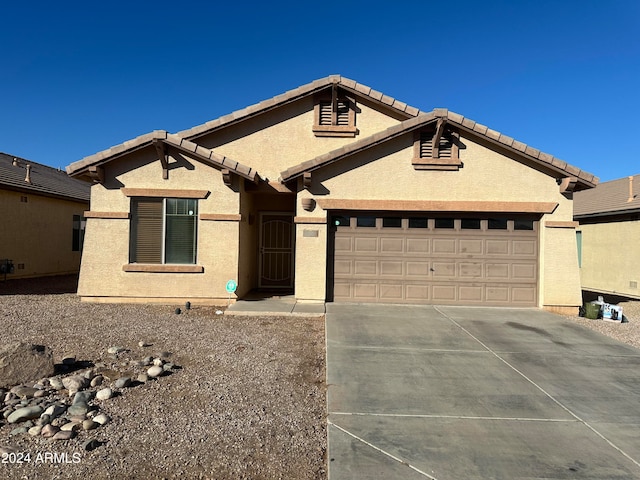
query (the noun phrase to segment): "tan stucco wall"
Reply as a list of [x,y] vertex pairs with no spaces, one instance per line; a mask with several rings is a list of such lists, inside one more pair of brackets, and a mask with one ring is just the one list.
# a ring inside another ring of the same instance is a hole
[[[15,273],[7,275],[7,279],[77,273],[79,269],[81,253],[72,251],[73,226],[73,215],[82,215],[87,208],[86,203],[63,200],[28,193],[0,190],[0,216],[2,223],[0,230],[0,259],[13,259]],[[21,202],[21,197],[27,197],[27,202]],[[18,264],[24,264],[24,268],[18,268]]]
[[[129,242],[130,220],[92,218],[88,220],[78,294],[84,297],[111,297],[123,299],[152,299],[171,301],[175,299],[209,303],[211,299],[227,299],[225,284],[228,279],[238,279],[238,255],[239,221],[198,221],[197,258],[196,264],[204,267],[204,273],[157,273],[125,272],[122,267],[129,262]],[[130,212],[130,198],[124,195],[120,187],[149,189],[206,190],[211,192],[206,199],[198,200],[199,214],[227,214],[236,215],[240,213],[239,195],[224,184],[219,171],[182,155],[173,159],[181,161],[181,166],[169,170],[169,179],[163,180],[161,167],[151,147],[112,163],[107,166],[105,186],[97,184],[92,187],[91,212]]]
[[[305,197],[362,200],[398,200],[544,202],[559,203],[554,212],[540,218],[539,306],[578,306],[581,302],[574,228],[545,228],[545,222],[572,222],[572,201],[560,194],[558,185],[553,177],[533,169],[467,138],[462,138],[465,147],[459,155],[465,166],[458,171],[416,171],[411,164],[413,153],[413,136],[409,134],[384,145],[314,172],[310,191],[301,191],[296,209],[299,216],[325,218],[328,213],[318,206],[312,213],[302,210],[301,199]],[[303,237],[301,232],[306,226],[298,225],[297,247],[296,296],[304,285],[305,298],[324,299],[326,287],[325,271],[319,272],[317,266],[326,263],[326,229],[321,229],[323,246],[316,245],[317,239]],[[306,250],[314,253],[305,256]],[[320,194],[323,190],[329,194]]]
[[371,135],[399,123],[398,120],[376,110],[366,103],[357,101],[356,125],[360,133],[354,138],[316,137],[311,129],[314,123],[314,103],[312,98],[305,98],[284,107],[270,116],[262,116],[245,122],[237,127],[198,138],[196,142],[236,161],[256,168],[261,177],[277,181],[281,172],[292,166]]
[[[582,288],[586,290],[640,297],[640,271],[640,221],[628,221],[588,224],[583,224],[578,228],[582,233],[582,265],[580,269]],[[634,281],[635,287],[631,286]]]

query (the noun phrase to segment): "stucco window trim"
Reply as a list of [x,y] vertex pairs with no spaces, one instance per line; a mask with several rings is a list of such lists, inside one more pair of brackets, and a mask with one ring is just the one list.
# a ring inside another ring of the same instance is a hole
[[192,190],[170,189],[155,189],[133,188],[122,188],[121,191],[126,197],[151,197],[174,198],[201,199],[206,199],[209,195],[211,191],[205,190]]
[[242,221],[242,216],[239,214],[213,214],[201,213],[198,218],[203,221],[223,221],[238,222]]
[[204,273],[204,267],[200,265],[187,265],[165,264],[139,264],[134,263],[122,265],[123,271],[128,272],[137,272],[160,273]]
[[88,211],[84,211],[84,218],[111,219],[130,219],[130,212],[106,212]]

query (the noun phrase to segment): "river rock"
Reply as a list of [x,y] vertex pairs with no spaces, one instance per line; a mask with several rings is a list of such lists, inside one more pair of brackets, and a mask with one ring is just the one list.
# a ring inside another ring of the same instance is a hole
[[68,440],[74,438],[76,434],[74,431],[58,431],[54,436],[53,434],[52,440]]
[[30,387],[20,385],[15,387],[14,387],[9,391],[12,393],[23,399],[28,398],[33,398],[35,393],[39,390],[38,389]]
[[129,377],[121,377],[116,380],[114,384],[115,388],[124,388],[130,386],[131,382],[131,378]]
[[52,405],[51,405],[45,410],[43,415],[49,415],[50,419],[53,419],[58,417],[64,413],[65,413],[67,407],[63,405],[59,404],[54,404]]
[[50,424],[43,426],[42,430],[41,431],[41,436],[47,438],[53,437],[60,429],[57,427]]
[[106,400],[112,397],[113,396],[113,392],[111,388],[106,388],[99,390],[96,394],[96,399],[101,401]]
[[42,414],[43,410],[41,406],[30,406],[28,407],[23,407],[16,410],[7,417],[7,421],[10,423],[16,423],[21,422],[27,420],[38,418]]
[[104,378],[102,375],[96,375],[91,381],[90,386],[92,387],[96,387],[102,385]]
[[161,376],[164,372],[164,370],[162,366],[154,365],[147,370],[147,375],[152,378],[155,378]]
[[85,391],[77,392],[74,397],[72,404],[86,404],[90,401],[95,397],[95,392],[90,390]]
[[110,422],[110,420],[111,420],[109,416],[103,413],[99,413],[101,414],[96,415],[93,419],[94,422],[100,425],[104,425]]
[[43,426],[41,425],[37,425],[32,427],[28,430],[29,435],[34,436],[38,436],[40,435],[43,428]]
[[10,436],[13,436],[23,434],[28,432],[28,428],[26,427],[17,427],[10,431]]
[[125,348],[120,346],[113,346],[108,348],[107,353],[112,354],[117,354],[122,352],[125,351]]
[[87,431],[92,430],[98,427],[99,425],[98,423],[91,419],[87,419],[82,422],[82,426],[83,430]]
[[76,421],[72,421],[67,423],[66,423],[60,427],[60,431],[74,431],[80,429],[82,425],[82,422]]
[[86,403],[80,403],[82,402],[74,404],[73,405],[69,407],[67,411],[67,415],[73,417],[84,417],[90,409]]
[[64,387],[62,380],[58,377],[52,377],[48,379],[49,381],[49,385],[56,390],[62,390]]
[[73,396],[76,393],[86,387],[88,383],[87,379],[81,375],[75,375],[63,378],[62,382],[64,386],[69,392],[69,396]]
[[20,342],[14,342],[0,346],[0,388],[9,387],[14,385],[23,384],[53,375],[54,371],[54,365],[52,352],[49,347]]

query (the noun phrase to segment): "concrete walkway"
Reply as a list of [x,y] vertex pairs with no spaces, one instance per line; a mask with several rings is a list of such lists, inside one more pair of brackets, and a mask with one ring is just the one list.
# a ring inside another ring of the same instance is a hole
[[323,316],[325,313],[325,304],[321,302],[308,303],[297,301],[294,296],[275,296],[253,295],[237,301],[229,306],[225,312],[225,315],[240,315],[253,316],[257,315],[270,316],[284,316],[288,315],[309,316]]
[[329,480],[378,479],[434,479],[441,480],[508,479],[640,479],[640,351],[567,321],[561,317],[537,310],[448,307],[327,304],[328,460]]

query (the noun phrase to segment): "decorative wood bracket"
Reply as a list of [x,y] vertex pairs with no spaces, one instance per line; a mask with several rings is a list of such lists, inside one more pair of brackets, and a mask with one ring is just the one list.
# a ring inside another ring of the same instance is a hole
[[561,194],[569,194],[573,193],[577,182],[577,178],[573,176],[563,177],[565,178],[558,179],[559,189]]
[[154,140],[153,143],[156,149],[158,157],[161,163],[163,171],[163,179],[168,179],[168,150],[166,145],[160,140]]
[[99,183],[103,183],[104,181],[104,168],[100,166],[93,166],[88,168],[88,175],[91,179],[93,181]]
[[433,144],[432,142],[433,148],[433,158],[439,158],[439,152],[440,140],[443,134],[444,130],[445,122],[444,118],[440,118],[437,122],[436,130],[433,139]]
[[222,169],[221,171],[222,175],[223,183],[227,186],[231,186],[231,173],[229,169]]
[[311,186],[311,176],[312,176],[310,172],[305,172],[303,175],[303,185],[305,189],[309,189]]

